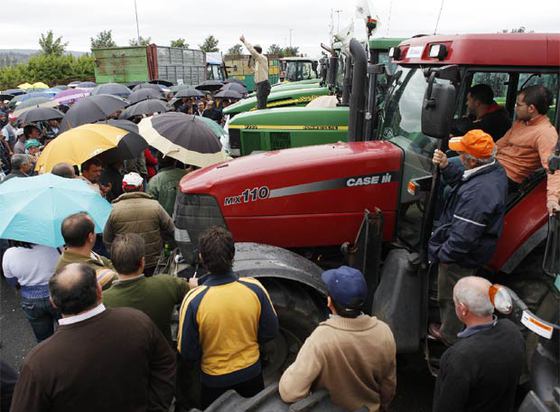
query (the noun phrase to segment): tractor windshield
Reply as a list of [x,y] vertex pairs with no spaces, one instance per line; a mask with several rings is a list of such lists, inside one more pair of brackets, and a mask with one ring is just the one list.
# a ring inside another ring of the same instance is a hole
[[286,68],[286,80],[291,81],[299,81],[303,80],[314,79],[318,77],[316,72],[313,68],[312,61],[287,61]]

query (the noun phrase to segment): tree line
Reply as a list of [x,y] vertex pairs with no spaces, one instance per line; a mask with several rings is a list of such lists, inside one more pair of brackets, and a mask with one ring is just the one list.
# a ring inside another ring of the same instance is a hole
[[[11,56],[5,56],[0,62],[0,89],[13,88],[22,83],[42,81],[51,85],[64,84],[77,80],[94,80],[95,59],[89,53],[78,57],[65,53],[68,43],[63,41],[62,36],[56,37],[50,29],[46,34],[42,34],[38,40],[41,50],[38,54],[31,56],[27,62],[19,63]],[[113,39],[111,30],[105,30],[90,38],[91,48],[103,48],[118,47]],[[277,57],[287,57],[299,55],[299,47],[281,47],[276,44],[272,44],[265,53]],[[210,34],[198,47],[204,52],[220,52],[218,45],[220,41]],[[151,43],[151,37],[141,37],[129,40],[129,46],[145,46]],[[189,48],[189,44],[184,37],[170,41],[170,47]],[[233,55],[240,55],[244,52],[241,44],[236,44],[227,50],[226,54]]]

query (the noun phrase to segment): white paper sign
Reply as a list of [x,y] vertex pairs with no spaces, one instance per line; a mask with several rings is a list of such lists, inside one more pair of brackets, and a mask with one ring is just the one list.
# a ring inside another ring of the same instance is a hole
[[553,326],[548,323],[537,318],[528,312],[523,310],[521,321],[523,325],[533,332],[547,339],[551,339],[552,335],[554,329]]

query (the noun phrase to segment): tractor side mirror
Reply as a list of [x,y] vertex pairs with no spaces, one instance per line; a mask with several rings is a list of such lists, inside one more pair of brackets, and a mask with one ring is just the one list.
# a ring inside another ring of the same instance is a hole
[[456,91],[454,87],[451,83],[435,83],[436,73],[431,73],[429,79],[427,88],[424,97],[421,117],[422,127],[422,133],[429,136],[439,139],[444,139],[448,137],[450,132],[456,97]]

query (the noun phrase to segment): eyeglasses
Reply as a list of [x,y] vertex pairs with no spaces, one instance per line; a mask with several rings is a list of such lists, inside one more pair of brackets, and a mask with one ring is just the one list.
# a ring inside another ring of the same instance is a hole
[[520,103],[516,102],[515,105],[517,107],[523,106],[527,106],[527,104],[525,103]]

